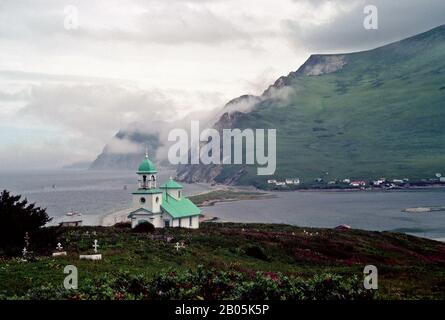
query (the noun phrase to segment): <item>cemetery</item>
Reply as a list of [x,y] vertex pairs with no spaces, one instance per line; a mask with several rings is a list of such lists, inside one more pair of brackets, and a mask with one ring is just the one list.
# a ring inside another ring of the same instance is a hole
[[[436,281],[445,277],[445,254],[441,243],[400,234],[371,232],[355,230],[312,229],[283,225],[220,223],[202,223],[200,229],[176,228],[163,228],[142,232],[132,229],[130,224],[122,224],[112,227],[52,227],[47,230],[53,237],[50,241],[42,243],[30,233],[21,240],[24,245],[18,258],[0,258],[0,299],[200,299],[261,299],[266,298],[307,299],[318,298],[345,299],[381,299],[399,297],[441,298],[444,291],[443,283]],[[379,265],[379,292],[363,290],[363,267],[366,263]],[[79,289],[63,289],[65,266],[74,266],[79,272]],[[314,286],[327,289],[313,291]]]

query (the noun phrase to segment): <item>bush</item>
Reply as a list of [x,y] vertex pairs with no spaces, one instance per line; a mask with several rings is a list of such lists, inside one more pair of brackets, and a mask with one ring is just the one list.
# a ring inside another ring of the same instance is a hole
[[264,251],[264,249],[258,246],[254,245],[248,247],[244,250],[245,252],[245,254],[251,257],[265,261],[270,261],[270,259],[266,254]]
[[131,222],[121,222],[117,223],[113,226],[114,228],[123,229],[130,229],[131,227]]
[[[18,254],[24,245],[24,236],[27,231],[31,238],[37,234],[42,229],[39,229],[51,220],[46,212],[46,210],[35,206],[35,204],[29,204],[26,199],[20,201],[21,195],[13,196],[7,191],[5,189],[0,195],[0,255],[12,256]],[[41,233],[39,236],[45,237]],[[31,249],[33,245],[31,241]]]
[[127,272],[115,274],[105,274],[99,277],[82,281],[78,290],[65,290],[61,287],[47,285],[31,289],[24,296],[12,298],[27,299],[86,299],[90,300],[127,299],[206,300],[326,300],[351,300],[374,299],[374,291],[363,289],[363,283],[356,277],[344,277],[333,274],[323,274],[307,279],[286,276],[280,273],[262,272],[251,273],[231,270],[227,271],[217,271],[198,266],[197,270],[178,272],[171,270],[162,272],[154,278],[148,279],[142,275],[134,275]]
[[134,232],[143,233],[150,233],[154,232],[155,228],[154,225],[148,222],[145,221],[140,223],[133,229]]

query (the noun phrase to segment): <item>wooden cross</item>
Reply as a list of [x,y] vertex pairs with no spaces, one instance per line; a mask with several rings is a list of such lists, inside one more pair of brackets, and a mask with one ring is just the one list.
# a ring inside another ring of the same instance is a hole
[[179,249],[185,248],[184,243],[185,242],[178,243],[180,242],[176,242],[175,249],[176,247],[176,251],[179,251]]
[[98,242],[97,238],[96,240],[95,238],[93,246],[95,254],[96,252],[97,254],[97,248],[99,247]]

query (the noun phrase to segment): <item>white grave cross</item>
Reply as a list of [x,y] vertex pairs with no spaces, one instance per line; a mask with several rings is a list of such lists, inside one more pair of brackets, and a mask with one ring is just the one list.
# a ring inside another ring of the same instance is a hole
[[60,242],[57,244],[56,250],[61,251],[63,250],[63,248]]
[[97,238],[96,240],[95,238],[93,246],[95,254],[96,252],[97,254],[97,248],[99,247],[98,242]]
[[176,247],[176,251],[179,251],[179,249],[185,248],[184,243],[185,242],[178,243],[180,242],[176,242],[175,249]]

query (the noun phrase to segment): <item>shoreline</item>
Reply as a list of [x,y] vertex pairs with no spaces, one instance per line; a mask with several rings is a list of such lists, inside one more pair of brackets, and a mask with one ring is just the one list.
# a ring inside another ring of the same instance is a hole
[[[307,189],[285,190],[264,190],[248,186],[212,185],[205,191],[199,192],[188,197],[191,200],[199,207],[212,207],[219,203],[225,203],[248,200],[274,199],[278,197],[277,193],[286,192],[314,192],[329,193],[368,192],[376,193],[380,192],[384,193],[393,192],[427,191],[432,190],[445,190],[445,186],[412,187],[401,189]],[[98,225],[103,226],[111,226],[115,224],[128,221],[127,216],[131,210],[131,208],[121,210],[105,214],[98,217]],[[219,219],[218,217],[208,216],[200,221],[206,221]],[[410,213],[407,208],[400,210],[403,212]]]
[[445,185],[432,185],[430,186],[418,186],[395,188],[389,189],[391,188],[330,188],[308,188],[288,189],[284,188],[280,189],[264,189],[256,188],[255,190],[266,192],[400,192],[407,191],[430,190],[445,190]]

